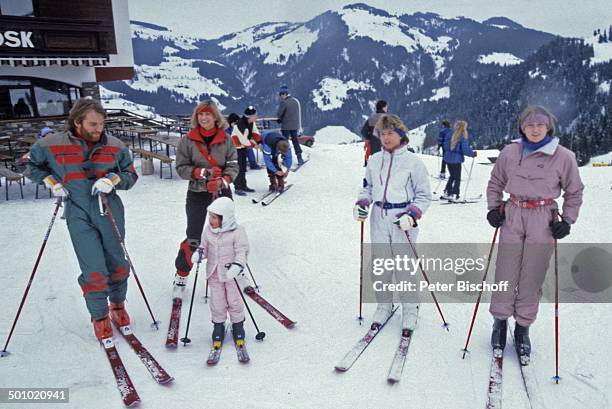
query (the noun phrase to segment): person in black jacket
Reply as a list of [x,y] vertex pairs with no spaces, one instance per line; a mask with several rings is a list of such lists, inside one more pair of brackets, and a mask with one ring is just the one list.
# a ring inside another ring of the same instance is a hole
[[375,131],[375,126],[381,116],[388,112],[388,103],[384,100],[380,100],[376,102],[376,112],[369,117],[364,124],[361,130],[362,136],[366,142],[366,152],[365,165],[371,155],[381,150],[381,145],[380,138]]

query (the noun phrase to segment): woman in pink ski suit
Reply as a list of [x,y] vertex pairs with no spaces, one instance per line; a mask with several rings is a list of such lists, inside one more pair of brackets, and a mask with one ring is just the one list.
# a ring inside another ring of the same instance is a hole
[[[245,336],[243,324],[245,319],[244,306],[240,292],[244,288],[251,285],[243,272],[244,266],[246,266],[249,247],[246,231],[243,227],[237,224],[234,213],[234,203],[229,197],[219,197],[208,207],[209,223],[205,228],[201,238],[201,245],[192,257],[195,264],[207,258],[206,269],[206,275],[210,292],[210,308],[213,325],[213,345],[221,346],[225,333],[225,324],[228,314],[232,325],[232,333],[235,343],[243,343]],[[233,278],[237,279],[237,285]]]
[[[516,319],[515,344],[524,366],[529,362],[530,350],[529,327],[536,319],[542,287],[556,239],[561,239],[569,234],[571,224],[576,222],[582,202],[583,187],[574,153],[559,144],[559,139],[553,136],[555,132],[556,118],[545,108],[538,106],[530,106],[519,116],[518,127],[521,138],[505,147],[501,152],[496,162],[487,187],[488,214],[487,218],[492,227],[500,227],[500,238],[496,264],[495,282],[508,281],[508,292],[493,292],[490,307],[494,320],[491,344],[494,349],[504,349],[506,341],[507,320],[511,315]],[[555,201],[563,192],[562,216],[556,221],[558,205]],[[510,193],[510,198],[504,203],[503,192]]]

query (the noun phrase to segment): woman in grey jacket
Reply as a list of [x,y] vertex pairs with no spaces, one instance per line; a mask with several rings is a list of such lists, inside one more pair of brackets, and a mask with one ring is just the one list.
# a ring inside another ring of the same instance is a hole
[[199,245],[205,221],[207,208],[219,196],[233,197],[229,186],[238,173],[237,153],[231,138],[226,134],[227,122],[213,101],[208,100],[198,104],[193,112],[191,121],[192,129],[180,142],[176,154],[176,169],[181,178],[189,180],[186,202],[187,225],[186,234],[187,238],[181,242],[175,264],[177,270],[174,283],[183,288],[193,264],[192,255]]

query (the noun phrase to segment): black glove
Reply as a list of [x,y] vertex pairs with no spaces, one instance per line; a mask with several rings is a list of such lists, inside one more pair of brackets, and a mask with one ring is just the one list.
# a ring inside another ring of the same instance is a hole
[[496,209],[491,209],[487,214],[487,219],[490,225],[495,228],[501,227],[505,219],[505,215],[502,214],[499,209],[495,208]]
[[561,239],[569,235],[570,231],[570,224],[563,220],[560,221],[555,223],[556,222],[551,222],[550,227],[551,225],[552,234],[553,238],[557,239]]

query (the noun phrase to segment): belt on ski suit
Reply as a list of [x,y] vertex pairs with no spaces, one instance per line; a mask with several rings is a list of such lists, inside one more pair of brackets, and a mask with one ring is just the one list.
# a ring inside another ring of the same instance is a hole
[[554,199],[529,200],[521,200],[514,196],[510,196],[510,201],[517,206],[524,209],[533,209],[549,205],[555,203]]
[[411,204],[411,202],[393,203],[377,201],[374,204],[379,207],[381,207],[386,210],[391,209],[403,209],[407,207]]

